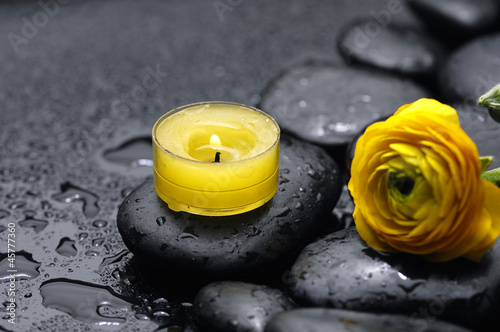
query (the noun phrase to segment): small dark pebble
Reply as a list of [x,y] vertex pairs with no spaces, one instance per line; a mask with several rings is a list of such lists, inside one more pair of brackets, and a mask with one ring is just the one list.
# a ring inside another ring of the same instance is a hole
[[264,271],[291,262],[298,253],[317,233],[324,223],[331,220],[331,213],[340,195],[343,182],[338,166],[324,150],[311,144],[283,136],[280,145],[280,174],[278,191],[270,202],[255,210],[240,215],[221,217],[210,217],[174,212],[159,198],[155,191],[152,179],[147,180],[127,197],[119,209],[117,222],[119,230],[126,245],[135,255],[157,267],[205,277],[224,278],[237,275],[241,276],[258,275]]
[[355,228],[353,227],[326,236],[308,246],[303,250],[291,269],[288,282],[293,298],[300,303],[309,306],[338,308],[370,312],[400,313],[408,315],[415,320],[427,320],[441,319],[474,329],[486,331],[492,326],[498,326],[499,322],[498,318],[500,285],[500,242],[496,244],[484,257],[480,264],[463,259],[458,259],[445,263],[430,263],[417,256],[406,254],[382,254],[368,247],[360,238]]
[[283,131],[329,149],[340,146],[345,146],[367,125],[375,121],[393,114],[401,106],[424,97],[428,97],[428,93],[413,82],[375,71],[322,65],[312,66],[293,68],[274,82],[265,93],[260,106],[262,110],[270,114],[279,124]]
[[266,325],[265,332],[374,332],[399,331],[412,332],[466,332],[471,331],[462,327],[434,319],[430,320],[417,320],[403,315],[387,314],[376,314],[334,309],[312,308],[305,309],[296,309],[280,313],[274,316]]
[[268,320],[278,313],[295,308],[294,304],[282,291],[265,286],[240,282],[227,281],[223,282],[217,282],[209,284],[199,291],[194,301],[194,313],[199,323],[210,331],[217,332],[227,332],[231,331],[240,332],[262,332]]
[[382,26],[372,19],[370,20],[366,19],[356,21],[348,26],[338,40],[338,47],[345,59],[347,63],[357,63],[393,72],[407,75],[422,76],[430,75],[436,72],[442,62],[445,53],[443,47],[429,36],[418,31],[401,26],[392,25]]

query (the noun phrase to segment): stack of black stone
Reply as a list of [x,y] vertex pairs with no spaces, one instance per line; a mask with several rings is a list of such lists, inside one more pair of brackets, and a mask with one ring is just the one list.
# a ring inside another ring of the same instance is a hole
[[[476,106],[477,98],[500,81],[500,34],[491,32],[498,28],[500,5],[494,0],[412,0],[409,4],[429,33],[392,24],[391,16],[402,10],[398,1],[389,1],[387,10],[367,19],[360,18],[348,24],[338,39],[338,47],[350,66],[344,67],[315,63],[293,68],[279,76],[267,87],[259,107],[276,119],[285,135],[281,139],[279,185],[278,192],[270,202],[255,210],[241,215],[226,217],[204,217],[170,211],[155,193],[151,178],[126,197],[118,212],[118,226],[126,245],[151,273],[167,269],[198,280],[201,289],[197,292],[191,314],[195,318],[184,327],[189,331],[440,331],[497,330],[500,288],[500,244],[496,245],[479,264],[459,259],[438,265],[408,254],[382,254],[368,247],[359,237],[349,218],[352,206],[345,184],[357,138],[366,126],[389,116],[400,106],[423,97],[432,97],[455,107],[459,113],[462,125],[476,143],[481,155],[497,156],[491,168],[500,166],[500,151],[495,143],[500,126],[489,117],[487,111]],[[346,165],[333,157],[348,147]]]

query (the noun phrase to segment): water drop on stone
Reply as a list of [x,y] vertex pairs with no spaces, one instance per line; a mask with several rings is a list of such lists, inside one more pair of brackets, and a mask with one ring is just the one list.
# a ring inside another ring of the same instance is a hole
[[162,226],[166,221],[166,217],[162,216],[160,218],[159,216],[156,220],[156,223],[160,226]]
[[116,312],[131,311],[133,302],[130,300],[125,300],[112,291],[104,287],[83,282],[66,279],[60,279],[43,283],[40,289],[40,293],[43,299],[42,303],[45,307],[59,310],[69,314],[75,319],[85,323],[92,324],[101,328],[108,327],[116,327],[126,322],[125,318],[114,315],[115,317],[108,315],[102,315],[101,307],[110,307]]
[[91,192],[84,189],[78,187],[68,182],[66,182],[61,185],[61,193],[56,194],[52,195],[53,199],[60,202],[70,203],[74,201],[79,201],[83,202],[83,212],[87,217],[91,218],[97,215],[99,211],[98,200],[98,196]]
[[97,247],[97,246],[101,246],[105,240],[105,238],[97,238],[93,240],[92,241],[92,246]]
[[[39,275],[39,268],[41,264],[32,258],[32,254],[22,251],[16,252],[15,260],[9,259],[8,254],[0,254],[0,283],[4,283],[9,281],[12,274],[16,280],[22,280],[33,279]],[[17,271],[15,272],[8,272],[11,271]]]
[[48,221],[40,219],[26,218],[26,219],[21,221],[18,223],[21,227],[26,228],[33,228],[36,233],[38,233],[45,229],[45,228],[48,224]]
[[67,237],[65,237],[61,239],[59,244],[57,248],[56,247],[56,252],[63,256],[67,257],[71,257],[76,256],[77,252],[77,250],[75,246],[75,241]]
[[103,220],[96,220],[91,224],[95,227],[98,228],[102,228],[108,225],[107,221]]

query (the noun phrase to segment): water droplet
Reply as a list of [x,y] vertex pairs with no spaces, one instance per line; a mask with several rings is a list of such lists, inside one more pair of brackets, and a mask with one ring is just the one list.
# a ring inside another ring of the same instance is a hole
[[26,202],[24,201],[15,201],[8,205],[9,208],[12,209],[18,209],[22,208],[26,206]]
[[102,228],[106,226],[107,226],[108,222],[104,220],[95,220],[92,224],[94,227],[98,228]]
[[130,194],[130,193],[135,189],[131,187],[127,187],[123,189],[122,188],[121,194],[122,198],[124,198]]
[[95,251],[86,251],[85,254],[87,256],[92,256],[90,257],[98,256],[99,254],[99,252]]
[[128,140],[116,148],[111,149],[104,151],[103,157],[110,162],[134,167],[145,166],[153,166],[152,157],[152,141],[150,137],[140,137]]
[[187,226],[179,236],[180,239],[187,239],[185,238],[197,239],[199,235],[198,234],[195,230],[194,226]]
[[24,228],[33,228],[36,233],[38,233],[42,231],[48,225],[48,221],[39,219],[27,218],[26,219],[18,222],[19,225]]
[[93,240],[92,241],[92,246],[97,247],[97,246],[101,246],[105,240],[105,238],[97,238]]
[[141,313],[137,313],[136,315],[135,313],[135,318],[137,318],[139,320],[144,320],[142,321],[151,320],[151,319],[148,315]]
[[60,240],[58,247],[56,248],[56,252],[63,256],[70,257],[76,256],[77,252],[77,250],[75,246],[75,241],[67,237],[65,237]]
[[101,307],[110,307],[116,311],[121,312],[132,310],[132,301],[123,299],[106,287],[91,284],[67,279],[60,279],[43,283],[40,289],[40,293],[43,299],[42,304],[48,308],[53,308],[62,311],[71,315],[74,319],[101,327],[108,326],[117,326],[126,322],[126,319],[118,316],[112,317],[108,315],[102,315]]
[[[22,280],[33,279],[39,275],[39,268],[41,264],[32,258],[32,254],[22,251],[17,251],[14,261],[11,257],[9,261],[8,254],[0,254],[0,283],[10,282],[9,281],[12,274],[16,280]],[[15,270],[18,272],[7,272],[10,270]]]
[[277,211],[276,217],[281,217],[285,216],[291,211],[289,207],[285,207]]
[[56,194],[52,195],[52,198],[60,202],[70,203],[74,201],[83,201],[83,212],[87,217],[91,218],[97,215],[99,211],[98,203],[98,196],[84,189],[78,187],[68,182],[66,182],[61,185],[61,193]]
[[155,318],[156,319],[164,319],[170,316],[169,313],[159,310],[161,311],[157,311],[153,313],[153,315]]
[[51,208],[52,208],[52,206],[48,201],[44,200],[42,201],[41,202],[41,207],[43,210],[47,210]]
[[80,233],[79,236],[79,240],[82,241],[88,237],[89,235],[90,234],[83,232],[85,233]]
[[99,266],[99,269],[111,264],[116,263],[122,260],[129,252],[129,251],[125,249],[123,250],[117,254],[109,257],[105,257],[102,262]]
[[2,219],[10,215],[10,212],[9,212],[5,210],[0,209],[0,219]]
[[253,225],[249,225],[245,231],[244,230],[245,235],[247,238],[259,235],[262,231],[258,229]]
[[162,226],[166,221],[166,217],[162,216],[160,218],[159,216],[156,220],[156,223],[160,226]]

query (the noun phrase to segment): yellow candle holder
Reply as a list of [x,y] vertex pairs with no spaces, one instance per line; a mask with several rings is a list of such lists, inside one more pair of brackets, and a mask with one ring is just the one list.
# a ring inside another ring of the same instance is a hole
[[153,151],[154,183],[157,194],[174,211],[184,211],[194,214],[212,216],[234,215],[246,212],[262,206],[275,195],[278,185],[279,149],[280,129],[275,120],[265,113],[253,107],[229,102],[201,102],[180,107],[163,115],[153,126]]

